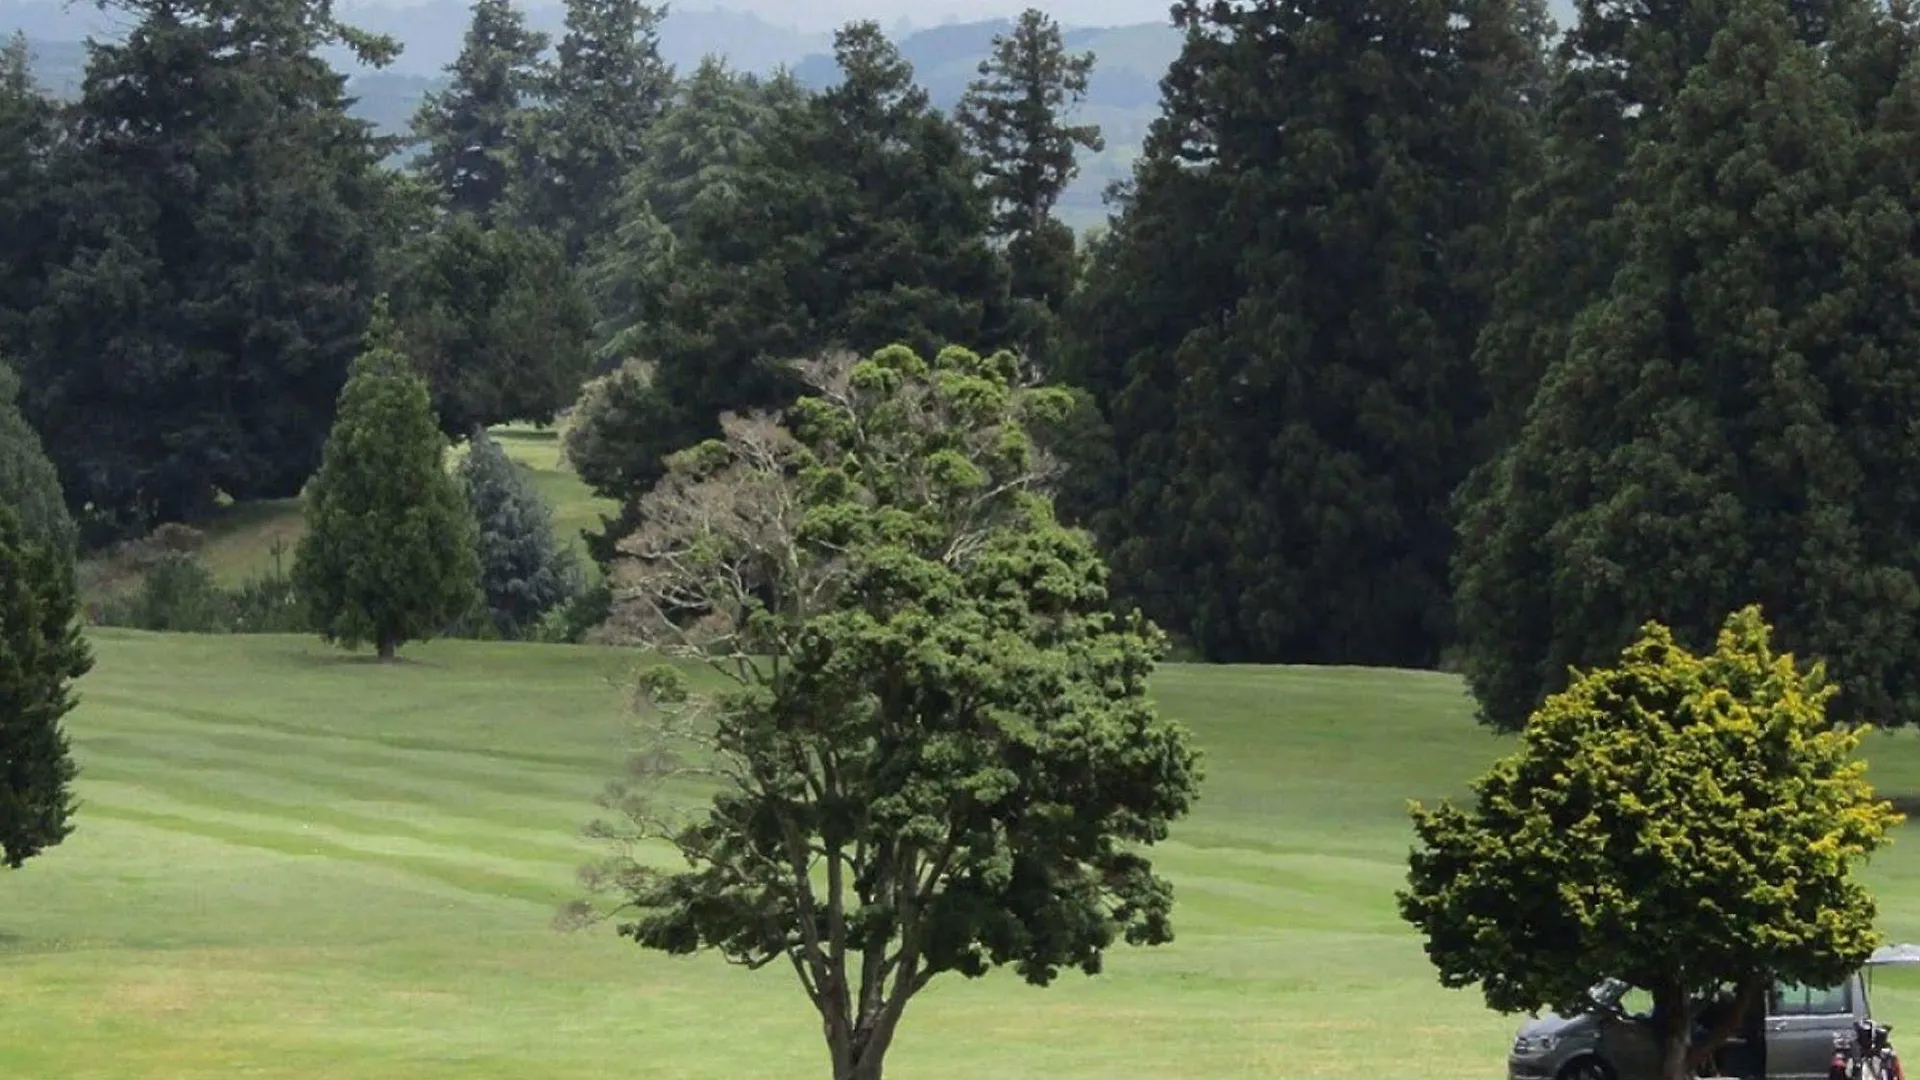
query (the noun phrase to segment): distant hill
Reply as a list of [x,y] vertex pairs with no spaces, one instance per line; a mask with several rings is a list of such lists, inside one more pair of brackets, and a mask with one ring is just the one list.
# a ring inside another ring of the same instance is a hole
[[[830,34],[800,31],[751,14],[724,9],[681,8],[674,4],[663,28],[662,52],[676,66],[691,66],[710,53],[726,55],[735,66],[754,71],[770,70],[780,64],[792,65],[829,47]],[[365,29],[391,35],[405,46],[401,57],[385,71],[392,74],[438,76],[458,54],[470,16],[470,0],[421,0],[411,3],[365,3],[341,5],[343,18]],[[22,29],[34,42],[79,42],[89,37],[116,39],[130,22],[125,14],[103,11],[82,0],[0,0],[0,36]],[[564,7],[558,3],[523,4],[530,26],[558,37],[564,28]],[[328,56],[344,70],[354,65],[343,49]]]

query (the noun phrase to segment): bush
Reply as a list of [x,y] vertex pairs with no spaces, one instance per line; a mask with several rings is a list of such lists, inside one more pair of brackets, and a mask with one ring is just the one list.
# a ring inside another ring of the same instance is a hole
[[284,545],[276,543],[273,551],[274,569],[231,589],[221,588],[205,565],[191,551],[169,550],[144,560],[145,572],[139,587],[130,594],[103,601],[90,614],[91,621],[98,625],[166,632],[262,634],[311,632],[310,617],[283,565]]
[[546,614],[533,635],[534,640],[550,643],[578,644],[587,640],[588,635],[604,623],[612,614],[612,593],[610,587],[603,581],[581,588],[568,602]]
[[469,632],[486,623],[496,637],[511,640],[538,635],[548,613],[566,605],[581,589],[572,551],[555,542],[550,509],[495,440],[479,430],[457,472],[475,523],[483,609],[472,613],[466,621]]
[[224,595],[230,631],[236,633],[310,633],[314,631],[310,614],[283,563],[286,547],[283,541],[276,540],[272,549],[273,569],[264,575],[249,579]]
[[134,600],[133,625],[144,630],[207,633],[223,629],[222,596],[209,570],[191,553],[170,553],[155,564],[148,572]]

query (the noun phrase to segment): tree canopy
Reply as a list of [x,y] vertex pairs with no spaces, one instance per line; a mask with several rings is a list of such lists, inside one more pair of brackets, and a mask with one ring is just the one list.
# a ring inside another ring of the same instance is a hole
[[513,422],[547,423],[576,400],[592,366],[593,307],[555,240],[543,234],[506,224],[486,226],[473,216],[457,215],[440,221],[404,251],[392,296],[393,312],[411,361],[427,380],[441,428],[450,437],[465,437],[478,428]]
[[522,223],[559,237],[570,266],[578,262],[592,241],[610,227],[612,208],[624,178],[636,162],[636,150],[648,127],[657,119],[673,89],[674,71],[659,55],[659,28],[667,8],[640,0],[565,0],[565,30],[538,92],[539,107],[526,113],[517,142],[515,209]]
[[20,383],[5,359],[0,357],[0,506],[10,506],[24,535],[33,542],[46,543],[63,552],[72,552],[77,541],[74,525],[66,507],[57,472],[46,454],[38,436],[20,413],[15,403]]
[[1092,53],[1068,54],[1060,25],[1038,9],[1027,9],[1009,33],[995,36],[992,52],[958,104],[955,115],[981,165],[983,186],[993,205],[992,235],[1007,245],[1011,296],[1040,310],[1022,312],[1016,337],[1043,357],[1050,353],[1055,319],[1073,288],[1077,273],[1074,234],[1053,213],[1063,193],[1079,172],[1078,151],[1101,152],[1106,147],[1098,125],[1072,123],[1070,115],[1085,99],[1095,58]]
[[516,137],[546,74],[539,58],[548,45],[547,35],[526,28],[524,15],[508,0],[474,0],[470,24],[459,56],[448,66],[449,86],[427,95],[414,116],[412,134],[426,144],[414,167],[442,193],[445,207],[454,214],[472,214],[488,225],[505,203],[515,172]]
[[1854,753],[1861,733],[1833,726],[1824,713],[1834,690],[1818,664],[1802,671],[1791,655],[1776,653],[1757,607],[1729,616],[1711,654],[1691,654],[1666,627],[1650,622],[1612,667],[1583,672],[1532,715],[1515,750],[1475,783],[1472,809],[1445,804],[1413,811],[1418,838],[1400,911],[1426,937],[1428,953],[1447,987],[1479,984],[1491,1008],[1512,1013],[1551,1006],[1571,1013],[1587,1006],[1587,988],[1606,975],[1652,992],[1668,1080],[1686,1080],[1731,1031],[1722,1029],[1690,1048],[1696,1002],[1731,986],[1747,1006],[1775,979],[1823,987],[1839,983],[1865,961],[1875,944],[1875,904],[1852,872],[1899,820],[1889,804],[1875,799]]
[[1828,662],[1840,689],[1835,715],[1902,725],[1920,716],[1920,501],[1908,419],[1920,408],[1920,384],[1896,357],[1915,355],[1920,324],[1904,301],[1916,276],[1916,202],[1910,164],[1878,178],[1862,170],[1878,142],[1851,114],[1851,88],[1800,38],[1782,0],[1742,0],[1689,73],[1659,136],[1642,144],[1634,159],[1635,191],[1616,217],[1629,249],[1606,294],[1573,322],[1566,354],[1552,361],[1519,434],[1488,472],[1486,489],[1461,518],[1458,574],[1462,665],[1488,724],[1514,730],[1569,670],[1613,656],[1645,618],[1658,619],[1695,646],[1711,637],[1724,611],[1764,603],[1790,647]]
[[1188,0],[1174,8],[1186,45],[1164,80],[1164,104],[1072,315],[1062,376],[1092,392],[1110,420],[1120,489],[1094,520],[1112,558],[1119,593],[1214,660],[1434,665],[1452,632],[1448,561],[1454,544],[1448,498],[1481,456],[1484,393],[1470,355],[1490,301],[1492,253],[1516,180],[1511,165],[1529,158],[1536,132],[1527,92],[1539,82],[1541,42],[1507,0],[1411,3],[1326,0],[1242,5]]
[[43,166],[37,213],[61,224],[30,248],[31,308],[13,328],[10,345],[25,384],[24,407],[60,470],[70,506],[97,539],[204,516],[222,494],[239,500],[293,496],[312,473],[377,283],[380,250],[392,239],[394,177],[379,166],[391,145],[349,114],[343,79],[318,53],[343,42],[376,66],[391,58],[394,45],[336,22],[329,7],[302,0],[124,0],[133,24],[123,40],[90,42],[86,77]]
[[[662,476],[666,456],[713,436],[723,412],[783,407],[800,389],[791,369],[794,359],[835,347],[865,353],[898,342],[928,354],[953,341],[1003,344],[1007,309],[1005,265],[989,244],[989,205],[960,131],[915,84],[911,67],[874,23],[853,23],[835,35],[841,82],[815,95],[793,94],[789,84],[773,81],[761,92],[724,90],[710,73],[706,96],[689,96],[678,108],[704,110],[686,122],[734,149],[711,161],[710,194],[662,203],[654,212],[679,215],[672,225],[627,236],[592,271],[598,296],[627,295],[634,307],[608,316],[620,328],[614,361],[637,360],[649,371],[645,381],[620,387],[649,396],[647,427],[627,429],[641,438],[621,449],[630,463],[618,471],[628,491],[600,488],[601,495],[629,500],[615,527],[632,525],[631,498]],[[635,180],[639,192],[683,173],[685,165],[666,158],[656,179]]]
[[[1110,613],[1103,564],[1086,536],[1059,526],[1039,485],[1046,468],[1023,431],[1030,414],[1064,409],[1063,394],[1020,386],[1014,357],[947,348],[930,363],[902,346],[859,360],[834,358],[809,369],[813,392],[793,406],[789,427],[766,417],[729,417],[721,437],[675,455],[666,479],[642,500],[641,528],[621,543],[615,624],[661,654],[705,656],[727,680],[717,692],[695,691],[672,664],[653,669],[641,682],[648,734],[629,783],[606,800],[621,815],[596,830],[621,845],[645,836],[668,840],[691,868],[664,872],[619,855],[600,877],[638,915],[621,930],[644,946],[680,954],[711,948],[745,964],[789,963],[822,1018],[835,1080],[877,1080],[904,1008],[934,978],[1012,965],[1030,984],[1047,985],[1066,966],[1094,973],[1113,943],[1154,944],[1171,938],[1172,889],[1141,853],[1194,803],[1199,765],[1181,727],[1157,716],[1146,689],[1162,640],[1145,620]],[[655,785],[685,772],[718,776],[719,790],[705,806],[677,814]]]

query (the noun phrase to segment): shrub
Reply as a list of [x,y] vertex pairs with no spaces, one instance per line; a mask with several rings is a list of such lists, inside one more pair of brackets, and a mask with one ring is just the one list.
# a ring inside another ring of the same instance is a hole
[[471,629],[484,621],[499,638],[511,640],[535,635],[548,613],[566,604],[580,590],[572,552],[554,539],[551,510],[495,440],[482,431],[475,433],[469,452],[459,465],[459,478],[475,520],[484,611],[468,621]]
[[222,595],[209,570],[193,554],[169,552],[150,568],[133,600],[130,625],[143,630],[204,633],[218,632],[225,629]]

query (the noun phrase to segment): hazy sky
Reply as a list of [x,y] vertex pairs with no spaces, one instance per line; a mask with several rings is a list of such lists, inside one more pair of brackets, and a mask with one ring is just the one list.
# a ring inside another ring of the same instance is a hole
[[917,27],[935,26],[944,21],[967,21],[1014,15],[1028,7],[1039,7],[1065,24],[1099,26],[1166,21],[1173,0],[684,0],[678,5],[687,8],[721,7],[753,12],[770,21],[812,30],[833,28],[851,19],[874,18],[889,26],[904,16]]

